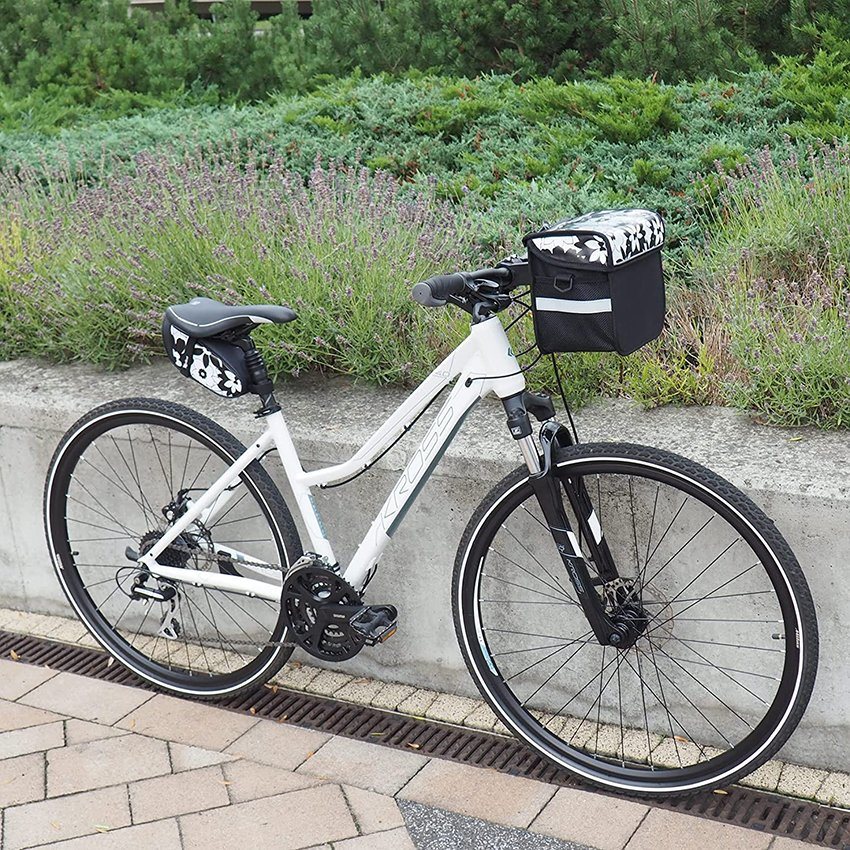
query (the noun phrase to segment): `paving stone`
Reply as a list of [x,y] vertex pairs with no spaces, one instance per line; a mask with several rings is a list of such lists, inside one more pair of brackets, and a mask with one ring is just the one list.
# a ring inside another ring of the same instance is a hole
[[661,809],[651,809],[629,842],[627,850],[681,850],[685,848],[722,848],[726,850],[767,850],[773,840],[772,835],[716,821],[712,821]]
[[4,850],[13,850],[85,835],[92,835],[104,828],[114,829],[131,824],[126,789],[121,785],[22,805],[6,810],[4,814]]
[[64,730],[62,722],[54,722],[24,729],[11,731],[0,734],[0,759],[5,759],[21,755],[64,746]]
[[843,773],[831,773],[826,778],[817,793],[817,799],[825,802],[831,805],[835,805],[850,809],[850,776]]
[[322,672],[319,668],[301,664],[297,662],[286,664],[275,676],[272,681],[277,683],[287,688],[301,691],[305,691],[310,683]]
[[828,771],[790,764],[784,764],[777,788],[778,793],[805,799],[814,800],[819,790],[829,775]]
[[44,799],[44,755],[39,752],[0,761],[0,810],[7,807]]
[[57,675],[56,671],[46,668],[5,659],[0,661],[0,699],[15,700],[32,690],[49,679]]
[[176,773],[227,762],[235,759],[237,757],[226,754],[194,746],[171,742],[168,744],[171,757],[172,772]]
[[621,850],[649,811],[647,807],[631,801],[614,798],[576,789],[561,788],[533,822],[529,828],[532,832],[544,834],[566,841],[571,841],[593,846],[599,850]]
[[385,685],[376,695],[371,701],[371,705],[377,708],[389,710],[397,710],[399,705],[415,693],[417,689],[412,686],[393,683]]
[[34,615],[33,620],[27,620],[27,624],[28,634],[40,637],[46,637],[55,629],[64,624],[67,618],[58,617],[53,615]]
[[67,673],[61,672],[19,700],[23,703],[77,718],[111,725],[152,697],[150,693],[139,689]]
[[478,708],[479,701],[465,697],[448,694],[440,694],[428,708],[425,715],[428,719],[455,724],[462,725],[465,718]]
[[783,766],[782,762],[775,760],[770,760],[740,780],[740,784],[746,786],[771,791],[775,791],[778,785]]
[[322,783],[320,779],[245,760],[240,760],[223,765],[223,772],[231,800],[236,803],[316,786]]
[[395,794],[428,762],[427,758],[412,751],[397,750],[367,742],[341,737],[334,737],[298,768],[298,772],[322,778],[331,781],[353,785],[386,794]]
[[438,692],[425,689],[418,689],[398,705],[397,710],[403,713],[412,715],[418,717],[424,717],[428,709],[439,696]]
[[214,750],[223,750],[258,722],[256,718],[197,702],[163,695],[156,695],[142,706],[128,714],[117,725],[140,734]]
[[176,819],[168,819],[152,823],[126,827],[70,840],[49,844],[50,850],[152,850],[182,850],[178,826]]
[[12,730],[25,728],[64,719],[63,717],[54,713],[13,702],[5,700],[0,700],[0,733]]
[[52,797],[77,791],[92,789],[170,773],[171,769],[165,742],[137,735],[128,735],[115,738],[89,742],[49,752],[47,756],[47,782],[48,796]]
[[500,824],[525,828],[534,820],[553,794],[553,788],[545,783],[433,758],[402,790],[397,796]]
[[396,828],[404,825],[404,819],[395,800],[391,797],[371,791],[351,786],[344,786],[344,792],[355,819],[361,831],[366,834]]
[[478,705],[464,720],[463,725],[472,728],[488,731],[492,731],[499,719],[485,702],[479,701]]
[[2,628],[12,631],[24,634],[43,636],[46,630],[44,624],[50,623],[50,628],[55,627],[56,623],[52,622],[53,618],[48,615],[22,611],[15,611],[10,613],[5,623]]
[[798,840],[785,837],[776,837],[770,846],[770,850],[811,850],[812,844]]
[[389,831],[370,835],[366,835],[334,843],[334,850],[416,850],[415,846],[411,840],[406,828],[402,827]]
[[294,770],[332,737],[324,733],[266,720],[261,720],[226,751],[231,754],[287,770]]
[[293,850],[327,842],[337,842],[357,835],[357,830],[340,788],[332,784],[251,801],[180,818],[184,850],[207,850],[211,847],[239,847],[248,846],[253,850]]
[[130,733],[126,730],[72,718],[65,721],[65,728],[66,744],[70,746],[96,740],[122,736]]
[[336,699],[344,700],[361,705],[370,705],[381,689],[385,687],[385,683],[379,680],[364,678],[354,678],[334,695]]
[[335,695],[337,691],[353,680],[352,676],[335,671],[329,670],[322,670],[309,684],[307,691],[311,693],[327,696]]
[[74,645],[80,643],[83,638],[88,635],[86,627],[78,620],[65,618],[61,618],[61,622],[49,632],[48,637],[52,640],[63,642]]
[[134,823],[141,823],[228,805],[230,801],[221,768],[216,765],[209,767],[134,782],[129,785],[130,804]]
[[20,612],[13,609],[5,608],[0,608],[0,629],[9,630],[14,630],[14,623],[19,622],[23,612]]

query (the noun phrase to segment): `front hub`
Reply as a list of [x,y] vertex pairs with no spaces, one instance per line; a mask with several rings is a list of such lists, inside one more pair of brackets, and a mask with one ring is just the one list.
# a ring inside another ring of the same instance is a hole
[[628,649],[636,643],[641,634],[645,632],[649,623],[649,615],[637,604],[632,603],[619,608],[612,617],[614,628],[609,638],[609,644],[618,649]]

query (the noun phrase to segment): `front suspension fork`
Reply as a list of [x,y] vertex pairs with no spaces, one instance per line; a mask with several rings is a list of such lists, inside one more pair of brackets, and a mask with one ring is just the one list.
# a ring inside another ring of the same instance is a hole
[[578,538],[571,527],[564,508],[559,480],[554,473],[553,453],[556,448],[571,445],[572,441],[568,431],[552,419],[545,422],[540,433],[541,457],[534,442],[527,408],[530,394],[525,393],[502,399],[508,418],[508,426],[522,453],[530,472],[529,480],[585,616],[599,644],[619,646],[627,640],[628,628],[613,620],[604,609],[602,598],[595,588],[620,578],[583,482],[569,479],[563,484],[572,509],[580,524],[579,531],[586,541],[599,578],[592,578]]

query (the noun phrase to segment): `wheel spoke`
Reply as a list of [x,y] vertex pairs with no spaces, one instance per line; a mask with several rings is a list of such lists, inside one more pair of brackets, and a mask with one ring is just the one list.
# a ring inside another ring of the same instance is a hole
[[[272,651],[269,645],[280,622],[280,603],[223,590],[214,592],[191,584],[191,570],[186,570],[186,581],[161,579],[124,557],[127,544],[137,549],[157,539],[169,525],[161,510],[182,491],[197,491],[220,477],[237,454],[210,434],[208,443],[198,436],[194,424],[188,431],[174,418],[164,425],[156,413],[116,412],[114,424],[100,422],[87,436],[84,428],[66,460],[56,492],[65,505],[64,524],[51,532],[58,538],[66,537],[61,560],[79,577],[66,582],[76,606],[98,614],[87,619],[97,637],[119,658],[137,666],[139,654],[148,660],[141,673],[157,684],[186,693],[205,693],[219,687],[237,689],[254,668],[255,659]],[[195,560],[180,561],[179,547],[166,549],[161,563],[215,571],[220,569],[216,547],[236,548],[271,566],[290,562],[278,539],[267,502],[260,494],[253,469],[240,472],[234,488],[239,487],[211,526],[185,532],[188,539],[196,538],[200,548],[189,554]],[[130,590],[135,581],[152,590],[178,590],[174,601],[144,600]],[[173,604],[175,634],[168,639],[161,631]],[[289,653],[275,649],[282,663]]]
[[[606,454],[604,461],[587,456],[560,468],[562,478],[584,483],[588,495],[595,494],[595,511],[620,580],[605,588],[604,610],[630,634],[625,647],[615,648],[597,640],[578,601],[570,596],[572,584],[533,553],[544,552],[552,533],[535,512],[537,502],[530,485],[508,497],[517,501],[495,513],[477,530],[480,540],[471,542],[468,557],[475,575],[461,595],[469,592],[478,608],[474,619],[468,607],[462,614],[488,642],[485,660],[475,663],[502,715],[524,731],[540,728],[520,719],[528,714],[562,742],[557,750],[567,767],[582,755],[584,767],[589,755],[599,767],[593,778],[606,782],[638,763],[646,769],[646,789],[671,774],[698,767],[704,777],[728,768],[731,752],[749,759],[760,719],[781,695],[786,675],[783,658],[790,648],[785,627],[779,646],[755,630],[783,623],[781,593],[772,577],[772,567],[752,541],[752,522],[730,505],[728,492],[715,500],[712,481],[700,491],[676,470],[647,471],[642,457],[639,473],[627,460],[613,460]],[[474,658],[479,641],[467,638]],[[552,752],[548,737],[538,751]],[[510,555],[521,549],[526,554],[516,562]],[[523,526],[511,522],[519,514]],[[610,475],[599,467],[609,463]]]

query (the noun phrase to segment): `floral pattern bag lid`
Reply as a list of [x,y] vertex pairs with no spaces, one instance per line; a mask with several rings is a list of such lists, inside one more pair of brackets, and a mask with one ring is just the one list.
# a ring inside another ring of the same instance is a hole
[[563,220],[525,237],[524,241],[527,247],[551,254],[565,260],[573,259],[579,263],[586,263],[610,269],[624,264],[662,247],[664,243],[664,222],[658,213],[644,209],[621,209],[589,213],[575,218]]

